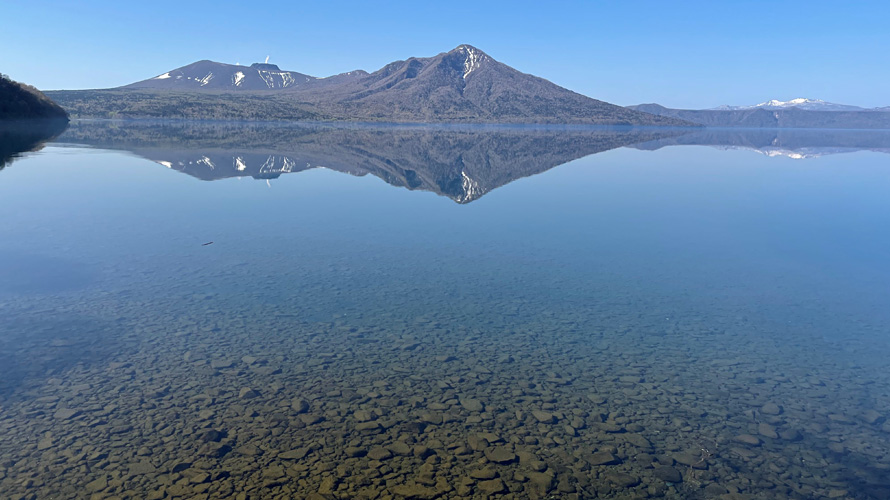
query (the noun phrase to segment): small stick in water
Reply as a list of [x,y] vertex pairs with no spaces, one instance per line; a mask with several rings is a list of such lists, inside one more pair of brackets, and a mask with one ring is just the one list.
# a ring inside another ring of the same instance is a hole
[[214,243],[215,242],[212,241],[202,244],[202,246],[206,246],[210,245]]

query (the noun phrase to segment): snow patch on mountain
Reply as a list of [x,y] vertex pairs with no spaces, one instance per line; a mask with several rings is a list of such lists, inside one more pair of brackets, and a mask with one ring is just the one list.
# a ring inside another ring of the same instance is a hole
[[466,46],[460,47],[466,54],[466,58],[464,64],[464,70],[463,79],[464,79],[475,70],[479,68],[483,59],[484,55],[480,53],[472,47]]
[[242,156],[235,156],[233,160],[233,164],[236,170],[240,172],[246,170],[247,166]]
[[202,158],[196,161],[196,164],[203,165],[209,167],[209,168],[214,170],[215,166],[214,164],[210,158],[206,156],[202,156]]
[[477,181],[471,179],[462,169],[461,173],[462,179],[462,185],[463,195],[457,197],[457,201],[460,203],[465,203],[476,199],[484,194]]

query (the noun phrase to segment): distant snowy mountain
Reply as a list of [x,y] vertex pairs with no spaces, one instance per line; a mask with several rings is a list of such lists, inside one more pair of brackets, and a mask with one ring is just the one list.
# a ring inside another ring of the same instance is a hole
[[772,100],[753,105],[745,106],[735,106],[725,105],[710,109],[717,110],[746,110],[759,109],[776,110],[793,108],[816,111],[863,111],[867,109],[861,107],[832,103],[817,99],[801,98],[796,98],[788,101]]

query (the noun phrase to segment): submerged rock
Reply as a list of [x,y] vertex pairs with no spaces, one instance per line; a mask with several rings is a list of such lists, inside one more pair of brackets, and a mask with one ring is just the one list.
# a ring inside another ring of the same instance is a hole
[[666,466],[657,466],[654,470],[655,477],[663,481],[675,483],[678,483],[682,481],[682,476],[680,472],[676,469],[672,467]]
[[614,465],[620,463],[620,460],[610,452],[601,451],[595,453],[589,457],[588,462],[592,465],[596,466],[605,465]]

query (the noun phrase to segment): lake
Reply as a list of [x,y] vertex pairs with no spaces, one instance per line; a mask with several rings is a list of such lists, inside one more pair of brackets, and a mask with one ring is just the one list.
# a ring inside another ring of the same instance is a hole
[[77,122],[36,152],[9,154],[0,161],[0,496],[7,498],[890,498],[890,131],[600,129],[594,128]]

